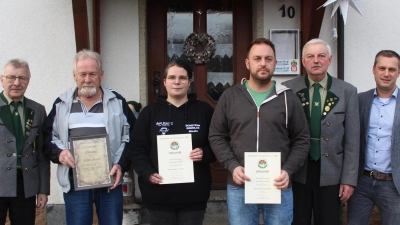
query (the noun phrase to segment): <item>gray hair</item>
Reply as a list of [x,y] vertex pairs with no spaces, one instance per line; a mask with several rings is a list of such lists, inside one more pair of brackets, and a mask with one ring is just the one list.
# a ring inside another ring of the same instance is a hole
[[87,49],[82,49],[84,50],[79,51],[75,56],[73,68],[73,72],[75,75],[76,70],[76,66],[78,61],[82,59],[88,58],[92,58],[92,59],[96,60],[99,66],[99,69],[101,72],[102,68],[101,57],[98,53]]
[[316,38],[314,39],[313,39],[307,42],[304,46],[302,50],[302,57],[304,57],[304,53],[306,48],[308,45],[317,44],[321,44],[325,45],[328,51],[329,56],[331,56],[331,48],[328,43],[321,39]]
[[12,59],[7,62],[2,71],[1,76],[3,76],[5,71],[5,66],[6,68],[9,64],[10,65],[17,69],[18,68],[26,68],[26,69],[28,73],[28,76],[30,79],[31,75],[28,62],[27,62],[24,60],[16,58],[17,59]]

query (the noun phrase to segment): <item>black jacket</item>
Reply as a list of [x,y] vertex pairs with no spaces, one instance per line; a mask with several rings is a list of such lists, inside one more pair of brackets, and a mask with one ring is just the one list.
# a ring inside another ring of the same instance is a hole
[[[196,100],[196,94],[189,94],[187,102],[178,108],[166,101],[165,97],[158,98],[156,102],[149,105],[142,110],[137,120],[128,145],[124,152],[124,162],[120,161],[122,168],[126,167],[130,160],[138,176],[139,184],[144,205],[150,209],[182,209],[180,208],[205,209],[210,194],[211,182],[211,175],[209,163],[215,161],[215,157],[210,147],[208,139],[209,126],[213,112],[213,108],[208,104],[204,102]],[[155,185],[150,183],[149,178],[151,174],[158,172],[157,135],[183,134],[186,133],[192,133],[192,149],[198,148],[202,148],[203,152],[203,159],[199,162],[194,162],[194,183]]]

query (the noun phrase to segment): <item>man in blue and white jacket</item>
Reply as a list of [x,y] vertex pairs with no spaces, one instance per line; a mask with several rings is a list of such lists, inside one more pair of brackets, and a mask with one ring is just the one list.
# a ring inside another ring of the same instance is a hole
[[[100,224],[122,224],[123,204],[122,188],[120,184],[122,173],[121,168],[118,164],[126,143],[129,142],[129,133],[135,119],[124,98],[114,91],[101,85],[104,74],[101,68],[101,59],[98,53],[87,50],[82,50],[75,55],[74,71],[73,75],[77,86],[68,90],[57,98],[43,126],[45,134],[47,151],[54,163],[58,163],[57,176],[59,183],[62,187],[66,209],[67,224],[92,224],[93,201],[96,205],[97,215]],[[104,187],[75,191],[72,168],[76,166],[69,142],[71,138],[77,138],[88,135],[108,135],[110,156],[113,165],[110,173],[114,178],[114,183],[112,187]]]

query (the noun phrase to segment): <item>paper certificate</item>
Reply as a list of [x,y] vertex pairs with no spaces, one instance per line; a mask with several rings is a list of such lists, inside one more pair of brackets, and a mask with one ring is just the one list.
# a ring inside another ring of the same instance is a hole
[[192,150],[192,145],[191,134],[181,134],[177,135],[157,135],[158,159],[159,173],[163,178],[162,184],[185,183],[189,183],[194,182],[193,162],[190,158],[190,153]]
[[274,179],[280,175],[281,169],[281,152],[245,152],[245,175],[251,179],[251,181],[245,181],[245,204],[281,204],[281,190],[276,188],[274,185]]

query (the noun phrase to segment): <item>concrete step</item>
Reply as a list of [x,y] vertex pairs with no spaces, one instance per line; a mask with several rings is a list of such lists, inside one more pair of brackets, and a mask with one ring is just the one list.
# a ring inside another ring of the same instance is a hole
[[226,196],[226,190],[212,190],[210,194],[210,198],[208,202],[205,217],[203,223],[205,225],[227,225],[229,224],[228,219],[228,213],[226,201],[227,197]]
[[124,204],[123,211],[124,209],[123,216],[123,220],[122,225],[135,225],[140,224],[141,218],[141,214],[140,212],[141,206],[137,204],[133,203],[129,204]]

